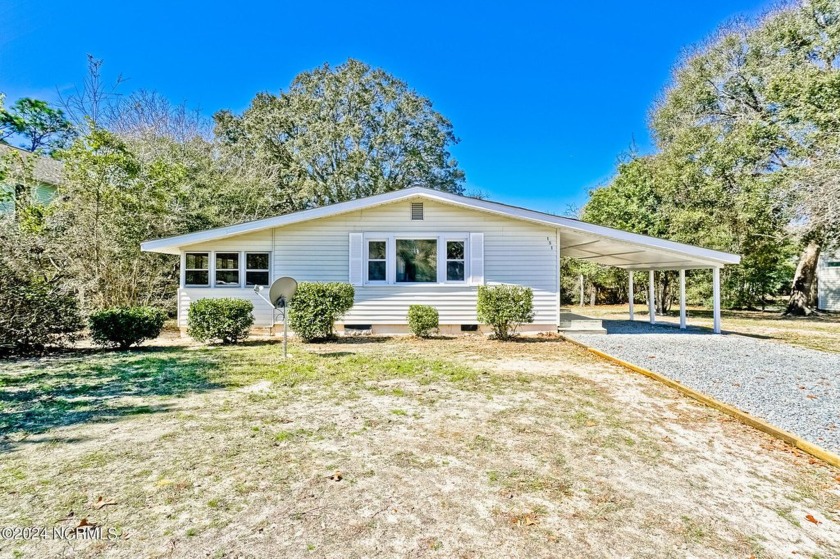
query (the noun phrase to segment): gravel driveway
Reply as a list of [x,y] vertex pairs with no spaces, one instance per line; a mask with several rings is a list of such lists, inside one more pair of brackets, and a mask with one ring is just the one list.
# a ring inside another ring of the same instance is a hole
[[612,321],[604,320],[608,335],[573,335],[569,337],[624,360],[664,375],[796,434],[830,451],[840,454],[840,354],[795,347],[776,342],[732,334],[715,335],[700,329],[680,330],[674,327],[626,321]]

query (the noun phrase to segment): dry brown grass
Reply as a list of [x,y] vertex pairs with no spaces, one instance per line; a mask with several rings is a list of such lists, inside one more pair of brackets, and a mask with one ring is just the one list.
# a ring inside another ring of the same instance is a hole
[[316,346],[292,345],[292,360],[282,364],[277,343],[210,349],[189,347],[130,353],[106,352],[0,365],[4,446],[0,460],[0,525],[76,525],[81,518],[119,532],[115,541],[0,541],[0,555],[34,557],[522,557],[836,557],[840,544],[840,473],[650,380],[609,365],[562,341],[543,338],[504,343],[468,337],[436,340],[352,340]]

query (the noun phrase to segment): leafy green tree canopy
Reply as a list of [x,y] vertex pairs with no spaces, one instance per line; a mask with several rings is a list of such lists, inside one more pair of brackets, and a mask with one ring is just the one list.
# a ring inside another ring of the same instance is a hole
[[215,115],[216,131],[228,166],[241,168],[244,174],[257,169],[274,198],[288,211],[348,200],[417,185],[458,193],[463,191],[464,174],[449,152],[449,147],[457,142],[450,121],[433,109],[431,101],[410,89],[406,83],[383,71],[353,59],[335,68],[325,65],[297,76],[288,90],[277,95],[262,93],[257,95],[248,109],[240,116],[224,110]]
[[66,146],[72,139],[74,135],[74,128],[65,116],[62,110],[54,108],[44,101],[26,97],[19,99],[8,110],[0,106],[0,141],[15,136],[20,136],[25,142],[20,146],[30,151],[43,150],[49,152]]
[[836,0],[816,0],[794,3],[774,11],[755,23],[741,23],[726,27],[688,58],[676,70],[672,84],[654,110],[652,127],[661,149],[692,164],[723,191],[722,201],[731,201],[742,193],[741,202],[753,211],[761,201],[776,206],[771,211],[787,213],[790,229],[805,245],[793,283],[788,312],[807,313],[815,303],[815,271],[820,249],[836,243],[840,237],[840,211],[836,202],[840,197],[840,87],[840,3]]

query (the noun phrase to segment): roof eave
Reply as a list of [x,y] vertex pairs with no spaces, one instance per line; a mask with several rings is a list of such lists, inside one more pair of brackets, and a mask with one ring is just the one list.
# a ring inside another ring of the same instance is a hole
[[742,258],[738,255],[694,246],[593,224],[565,217],[552,215],[517,207],[443,192],[420,187],[413,187],[401,190],[336,204],[235,225],[172,237],[141,242],[141,251],[171,254],[179,254],[183,247],[199,243],[215,241],[234,236],[352,212],[419,196],[429,199],[516,219],[523,220],[595,236],[608,240],[646,246],[651,249],[663,251],[693,260],[701,267],[717,267],[739,263]]

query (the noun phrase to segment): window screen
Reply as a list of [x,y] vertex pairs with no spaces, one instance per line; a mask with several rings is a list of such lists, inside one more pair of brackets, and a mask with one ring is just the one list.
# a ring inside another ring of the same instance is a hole
[[465,281],[465,241],[457,240],[459,241],[446,241],[446,281]]
[[226,287],[239,286],[240,282],[239,277],[239,253],[235,252],[229,253],[220,253],[215,253],[215,262],[216,266],[215,277],[215,286],[220,287]]
[[185,285],[192,286],[209,286],[209,253],[187,253],[185,256]]
[[382,240],[372,240],[368,242],[368,282],[386,281],[386,241]]
[[246,253],[246,274],[245,276],[246,286],[251,287],[259,285],[266,286],[269,284],[269,253]]

